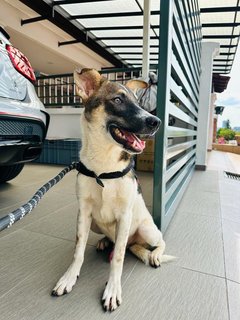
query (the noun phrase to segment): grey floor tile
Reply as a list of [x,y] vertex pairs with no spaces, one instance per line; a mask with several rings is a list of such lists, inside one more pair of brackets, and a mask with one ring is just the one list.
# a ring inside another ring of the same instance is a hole
[[196,170],[189,184],[188,190],[194,189],[195,191],[195,193],[200,191],[211,192],[219,192],[219,185],[218,178],[219,174],[218,171],[211,170],[203,171],[198,171]]
[[181,212],[177,212],[165,234],[166,248],[166,253],[178,257],[175,263],[183,267],[218,276],[224,277],[224,262],[222,236],[221,223],[218,218],[204,215],[198,215],[196,212],[188,213]]
[[221,210],[222,218],[225,219],[230,220],[235,222],[240,223],[240,207],[238,207],[231,203],[228,204],[222,205],[221,206]]
[[240,223],[238,223],[224,219],[223,222],[223,233],[224,247],[225,255],[226,275],[227,279],[228,279],[239,282],[240,284],[240,252],[239,248],[240,240]]
[[229,155],[229,153],[216,151],[213,151],[208,153],[208,164],[207,168],[210,170],[217,170],[220,172],[224,171],[222,170],[230,171],[234,171],[234,164],[230,158]]
[[[221,219],[223,217],[223,230],[226,270],[226,274],[229,279],[240,282],[239,245],[239,182],[229,180],[223,175],[223,170],[234,171],[233,159],[227,154],[212,151],[209,162],[211,170],[204,172],[195,172],[183,199],[165,235],[166,253],[179,257],[176,261],[156,270],[145,266],[131,255],[127,253],[123,274],[123,305],[111,315],[103,313],[99,302],[105,282],[108,278],[109,266],[107,262],[108,253],[98,254],[93,246],[101,236],[90,233],[82,274],[72,293],[63,297],[55,299],[49,295],[54,284],[67,268],[72,259],[75,243],[77,204],[75,193],[76,172],[72,171],[56,186],[51,189],[32,213],[9,229],[0,233],[0,319],[13,320],[46,320],[105,319],[109,316],[114,319],[209,320],[227,320],[226,285],[224,264]],[[0,186],[0,216],[19,206],[33,194],[37,188],[60,172],[64,166],[32,164],[26,166],[21,174],[9,183]],[[239,283],[228,280],[228,295],[231,320],[239,319]],[[143,196],[150,211],[151,210],[153,186],[152,173],[137,172],[143,191]]]
[[[61,194],[49,190],[40,201],[36,208],[32,212],[27,215],[21,220],[17,222],[10,228],[5,230],[0,233],[0,238],[1,238],[17,230],[35,222],[52,213],[61,208],[65,209],[64,208],[70,204],[77,203],[76,196],[73,195]],[[17,204],[12,205],[6,209],[0,209],[0,216],[4,216],[24,204],[27,201],[22,201]],[[26,198],[29,199],[30,197]]]
[[139,263],[132,273],[129,280],[125,286],[123,292],[123,303],[119,309],[114,312],[113,319],[129,319],[176,320],[228,320],[225,280],[223,279],[179,268],[170,264],[162,265],[162,267],[154,270]]
[[220,218],[220,200],[219,193],[217,192],[199,191],[195,189],[192,184],[192,188],[188,187],[187,191],[183,197],[177,211],[193,213],[199,216],[199,215],[203,215],[216,217]]
[[[0,244],[0,296],[5,295],[11,289],[14,293],[14,288],[26,278],[28,278],[31,274],[35,274],[40,267],[45,264],[46,261],[63,245],[64,241],[54,238],[41,235],[26,231],[19,230],[1,239]],[[65,246],[69,248],[68,242]]]
[[[26,230],[29,230],[34,232],[43,233],[43,234],[69,240],[75,242],[76,236],[77,215],[78,211],[78,205],[77,200],[67,206],[57,210],[50,215],[30,225],[26,226]],[[100,235],[94,233],[90,231],[88,243],[95,246],[98,240],[104,236]]]
[[[85,259],[80,276],[76,284],[71,293],[58,298],[50,296],[50,293],[55,284],[66,270],[72,258],[73,243],[70,243],[72,248],[69,248],[69,244],[66,240],[60,249],[46,259],[46,263],[33,274],[28,277],[17,286],[2,297],[0,303],[1,315],[1,319],[10,320],[47,320],[59,319],[66,320],[89,319],[89,320],[105,318],[106,316],[101,307],[100,301],[106,281],[107,281],[109,272],[109,265],[101,253],[97,253],[93,246],[88,246],[85,255]],[[125,283],[136,263],[135,257],[127,254],[124,265],[122,282]]]
[[240,318],[240,284],[231,281],[227,281],[228,291],[229,308],[230,314],[230,320],[239,320]]
[[235,207],[238,208],[239,208],[239,214],[240,212],[240,183],[239,181],[229,180],[231,179],[223,181],[220,184],[221,201],[221,205],[225,205],[230,204]]
[[36,181],[41,184],[49,180],[59,173],[65,166],[57,165],[41,164],[33,163],[29,163],[24,166],[24,168],[20,174],[14,179],[9,182],[11,185],[23,187],[30,186],[36,183]]

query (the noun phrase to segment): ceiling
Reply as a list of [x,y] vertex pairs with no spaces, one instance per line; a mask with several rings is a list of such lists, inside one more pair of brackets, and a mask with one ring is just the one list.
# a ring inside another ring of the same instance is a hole
[[[59,42],[59,46],[70,46],[77,43],[83,44],[117,67],[142,66],[143,26],[143,12],[144,0],[36,0],[19,0],[36,12],[36,16],[32,19],[27,19],[22,23],[36,23],[39,21],[47,19],[66,32],[70,35],[70,41]],[[221,74],[228,74],[231,70],[239,40],[240,30],[240,0],[213,0],[209,1],[203,0],[199,0],[200,13],[203,41],[214,41],[220,43],[220,53],[214,60],[213,72]],[[159,30],[160,8],[160,0],[151,0],[150,53],[150,64],[158,64],[158,46]]]
[[31,64],[34,68],[35,72],[40,72],[40,70],[42,74],[53,74],[68,73],[76,68],[76,62],[66,58],[66,56],[58,54],[42,44],[32,39],[28,39],[23,33],[18,32],[12,28],[6,27],[6,31],[8,32],[11,37],[11,43],[16,47],[23,51],[26,56],[31,60]]

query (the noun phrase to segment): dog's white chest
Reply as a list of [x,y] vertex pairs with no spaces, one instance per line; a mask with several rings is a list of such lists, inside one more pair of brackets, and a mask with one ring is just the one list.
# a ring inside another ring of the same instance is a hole
[[94,179],[84,177],[80,181],[80,202],[82,197],[87,200],[92,207],[92,214],[93,218],[96,222],[105,224],[112,223],[117,220],[119,220],[119,217],[132,207],[133,200],[135,199],[135,187],[131,179],[116,179],[108,181],[104,179],[104,187],[99,186]]

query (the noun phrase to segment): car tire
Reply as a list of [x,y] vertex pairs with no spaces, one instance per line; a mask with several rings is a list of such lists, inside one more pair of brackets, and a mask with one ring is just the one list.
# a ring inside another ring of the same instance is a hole
[[0,183],[3,183],[11,180],[17,176],[22,170],[24,166],[24,164],[15,164],[17,165],[5,166],[0,167]]

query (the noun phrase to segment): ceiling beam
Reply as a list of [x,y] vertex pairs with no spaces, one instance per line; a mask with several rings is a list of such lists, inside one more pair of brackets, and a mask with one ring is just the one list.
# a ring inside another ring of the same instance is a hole
[[[124,45],[120,44],[122,45],[116,44],[118,45],[114,45],[108,46],[108,45],[104,48],[142,48],[142,45]],[[157,45],[150,45],[150,48],[159,48],[159,46]]]
[[55,25],[67,33],[73,38],[80,41],[87,47],[103,58],[108,61],[115,66],[120,68],[123,67],[127,67],[127,64],[123,62],[115,56],[114,56],[102,46],[90,37],[86,37],[86,33],[78,28],[78,27],[70,22],[66,18],[56,11],[55,11],[53,16],[52,14],[52,7],[43,0],[19,0],[23,3],[36,12],[42,16],[47,16],[47,19]]
[[232,67],[232,64],[224,64],[226,65],[216,64],[214,62],[213,67],[224,67],[222,68]]
[[21,26],[23,26],[23,25],[32,23],[40,21],[47,19],[47,17],[45,16],[37,16],[39,17],[35,17],[27,19],[21,19]]
[[200,13],[219,13],[224,12],[222,13],[233,12],[238,12],[240,11],[240,7],[236,6],[231,6],[233,7],[228,6],[230,7],[216,7],[206,8],[202,8],[200,9]]
[[[76,15],[72,15],[69,17],[68,18],[69,20],[82,19],[87,19],[106,18],[113,18],[124,17],[139,16],[143,16],[143,15],[142,11],[138,11],[134,12],[120,12],[108,13],[92,14]],[[160,11],[153,11],[152,10],[151,15],[159,15],[160,13]]]
[[[143,26],[106,26],[108,27],[104,26],[99,26],[101,27],[93,27],[85,28],[86,31],[96,31],[113,30],[143,30]],[[159,26],[157,25],[152,25],[153,28],[159,28]]]
[[214,62],[229,62],[234,61],[234,59],[214,59]]
[[[144,38],[141,36],[113,36],[107,37],[109,36],[105,36],[103,37],[97,37],[96,40],[141,40]],[[159,38],[155,36],[151,36],[150,39],[156,40],[156,39],[158,40]]]
[[[132,55],[130,56],[134,55],[138,55],[141,54],[142,56],[142,51],[138,51],[140,52],[115,52],[114,55]],[[150,52],[150,55],[158,55],[158,52]]]
[[235,45],[220,45],[220,48],[237,48],[237,44]]
[[203,35],[203,38],[206,39],[230,39],[237,38],[240,36],[238,35],[231,35],[233,34],[225,35],[220,34],[218,35]]
[[236,22],[230,23],[230,22],[228,23],[203,23],[202,26],[204,28],[212,28],[227,27],[236,27],[240,26],[240,22]]
[[91,3],[95,2],[108,1],[113,1],[111,0],[60,0],[58,1],[53,1],[52,5],[55,6],[63,5],[72,4],[88,3],[92,2]]

